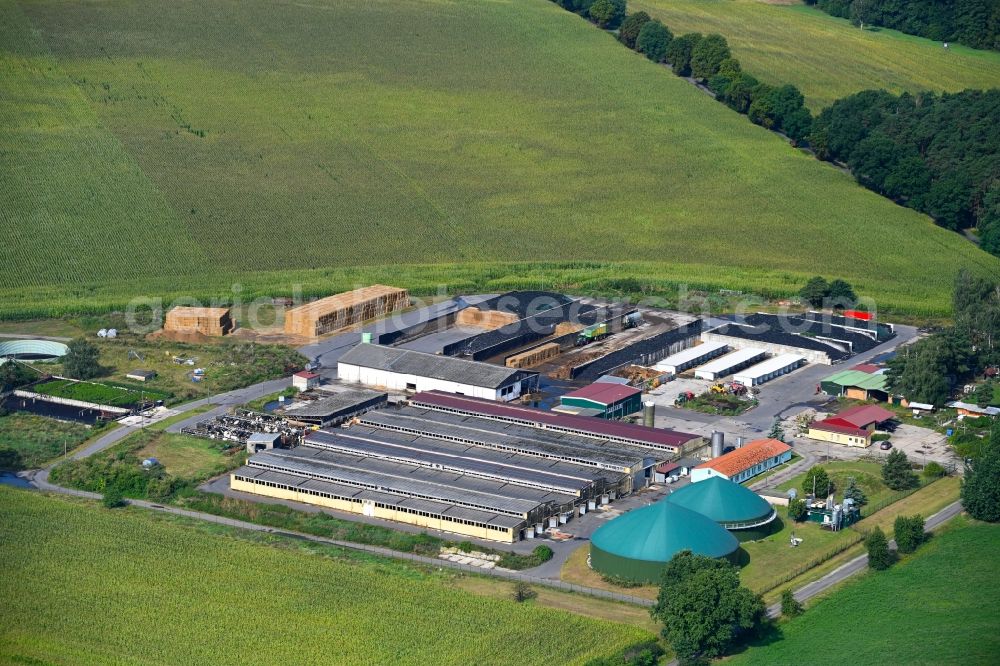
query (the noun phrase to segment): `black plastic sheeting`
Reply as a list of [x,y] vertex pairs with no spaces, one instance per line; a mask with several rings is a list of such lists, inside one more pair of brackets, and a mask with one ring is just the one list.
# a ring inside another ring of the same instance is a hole
[[683,326],[640,340],[588,363],[573,368],[571,375],[572,379],[593,380],[616,369],[630,364],[649,365],[665,357],[672,346],[699,335],[704,330],[704,321],[699,319]]

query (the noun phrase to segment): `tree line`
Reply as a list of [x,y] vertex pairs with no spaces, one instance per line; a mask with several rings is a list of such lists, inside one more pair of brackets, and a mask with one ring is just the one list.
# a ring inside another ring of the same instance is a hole
[[675,35],[665,24],[642,11],[627,14],[625,0],[554,0],[557,4],[584,17],[604,29],[617,31],[618,41],[656,63],[669,65],[676,76],[689,77],[712,92],[716,99],[763,127],[786,135],[794,145],[811,147],[817,158],[846,165],[860,184],[901,204],[932,216],[940,226],[956,231],[974,226],[979,230],[982,249],[1000,257],[1000,90],[968,91],[938,95],[929,92],[896,96],[884,91],[865,90],[837,101],[814,118],[804,104],[804,95],[792,84],[773,86],[762,82],[744,70],[722,35],[694,33]]
[[808,3],[831,15],[852,20],[857,25],[875,25],[898,30],[902,32],[944,42],[957,42],[974,48],[1000,50],[1000,4],[993,0],[804,0]]

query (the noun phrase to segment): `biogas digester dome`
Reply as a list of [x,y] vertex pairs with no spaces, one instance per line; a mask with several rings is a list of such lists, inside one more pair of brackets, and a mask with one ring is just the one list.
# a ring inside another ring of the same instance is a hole
[[595,531],[591,539],[591,567],[600,573],[639,582],[653,583],[659,580],[663,567],[678,552],[689,550],[696,554],[719,558],[732,556],[739,548],[739,541],[710,518],[673,503],[663,500],[654,504],[631,511],[610,521]]
[[743,486],[721,477],[711,477],[706,480],[690,484],[670,494],[665,501],[684,507],[708,517],[724,528],[733,532],[736,537],[742,541],[761,537],[771,532],[770,526],[777,517],[776,512],[767,501]]

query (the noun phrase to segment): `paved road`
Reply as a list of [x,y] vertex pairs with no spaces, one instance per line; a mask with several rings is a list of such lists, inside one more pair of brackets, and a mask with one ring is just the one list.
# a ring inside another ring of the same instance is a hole
[[[867,554],[863,554],[849,561],[821,578],[798,589],[792,594],[796,599],[803,602],[825,591],[867,568]],[[925,523],[925,530],[929,532],[963,512],[960,501],[956,501],[928,518]],[[777,618],[781,613],[780,603],[776,603],[767,608],[768,617]],[[894,549],[896,545],[894,539],[890,543],[890,547]]]
[[[218,407],[207,413],[201,413],[167,427],[167,432],[178,432],[184,425],[208,418],[213,414],[222,413],[231,407],[281,390],[291,385],[291,378],[280,378],[259,383],[252,386],[185,403],[171,409],[177,413],[184,413],[205,405],[217,405]],[[91,456],[112,446],[140,429],[139,425],[124,426],[120,425],[90,444],[72,454],[71,459],[78,460]],[[33,481],[47,483],[51,467],[30,472],[26,476]]]

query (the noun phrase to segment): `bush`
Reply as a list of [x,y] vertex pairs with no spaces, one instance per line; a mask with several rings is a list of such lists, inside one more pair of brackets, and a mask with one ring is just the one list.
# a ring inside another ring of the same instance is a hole
[[804,478],[802,484],[802,491],[807,495],[814,496],[818,498],[825,498],[836,489],[830,479],[825,469],[819,465],[815,465],[809,469]]
[[922,542],[926,539],[924,519],[919,515],[910,517],[902,516],[897,516],[894,522],[894,536],[896,543],[898,552],[903,553],[913,553]]
[[888,569],[893,563],[895,559],[893,552],[889,548],[888,541],[884,533],[879,527],[875,527],[872,531],[867,534],[865,538],[865,545],[868,555],[868,564],[871,569],[878,571]]
[[516,602],[523,602],[535,598],[537,594],[525,581],[517,581],[514,585],[512,596]]
[[105,492],[102,499],[102,504],[107,508],[111,509],[124,506],[126,502],[121,491],[115,487],[110,487]]
[[804,611],[804,607],[802,603],[795,598],[792,589],[786,589],[782,592],[781,601],[781,611],[782,615],[789,618],[801,615]]
[[932,461],[926,465],[923,471],[924,477],[928,479],[935,479],[940,478],[946,475],[946,469],[938,463]]
[[805,501],[799,497],[794,499],[790,500],[788,507],[788,514],[789,518],[796,522],[801,522],[807,518],[807,509]]
[[633,588],[640,587],[642,584],[633,580],[616,575],[610,574],[602,574],[601,578],[605,582],[614,586],[624,588]]

